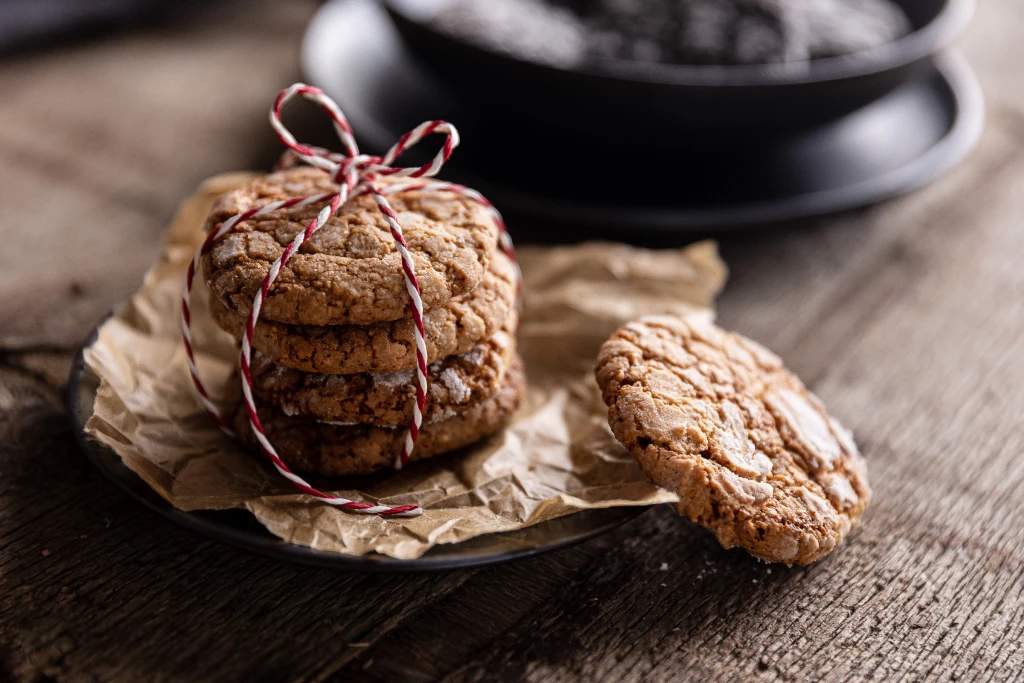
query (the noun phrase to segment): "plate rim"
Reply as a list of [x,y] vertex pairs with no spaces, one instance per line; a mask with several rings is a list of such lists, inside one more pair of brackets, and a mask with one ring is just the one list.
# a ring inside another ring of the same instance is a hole
[[[80,406],[86,378],[95,375],[85,362],[84,354],[95,342],[102,327],[114,314],[108,314],[91,332],[76,352],[68,380],[64,401],[70,425],[80,448],[87,460],[120,490],[152,512],[196,534],[241,550],[277,560],[335,570],[374,573],[436,572],[487,566],[531,557],[572,546],[596,538],[640,517],[653,505],[622,506],[579,511],[576,515],[613,510],[620,512],[620,516],[577,535],[560,539],[552,544],[520,548],[498,553],[474,555],[463,557],[429,557],[430,551],[418,558],[400,559],[374,553],[358,556],[316,549],[276,538],[266,529],[267,538],[256,543],[248,533],[208,519],[199,513],[220,511],[200,511],[190,512],[177,509],[146,484],[137,474],[128,468],[110,448],[87,435],[84,428],[88,417],[81,414]],[[124,476],[110,470],[99,451],[107,451],[133,483],[129,485]],[[558,520],[564,516],[533,525],[529,529]],[[515,530],[499,534],[515,534],[524,530]],[[442,545],[456,547],[458,543]]]
[[[478,188],[492,196],[510,212],[529,217],[605,229],[627,225],[647,235],[698,234],[724,233],[799,220],[833,215],[875,204],[919,189],[962,161],[977,144],[984,128],[985,104],[979,81],[964,57],[957,50],[949,49],[935,54],[930,62],[953,98],[952,121],[942,136],[917,157],[898,167],[868,179],[839,187],[763,201],[753,201],[696,209],[631,206],[559,200],[480,179]],[[322,87],[345,108],[365,119],[370,116],[365,107],[351,106],[352,100],[330,88],[325,69],[331,68],[316,56],[325,49],[322,44],[332,25],[354,6],[362,6],[379,13],[384,21],[389,21],[385,8],[369,0],[328,0],[312,17],[303,36],[301,48],[301,71],[314,84]],[[374,120],[357,123],[357,137],[383,139],[391,135]],[[372,129],[372,135],[358,135]]]

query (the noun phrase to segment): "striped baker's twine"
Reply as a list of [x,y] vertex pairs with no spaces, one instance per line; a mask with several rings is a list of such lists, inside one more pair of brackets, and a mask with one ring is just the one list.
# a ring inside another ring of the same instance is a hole
[[[300,160],[327,172],[339,186],[338,192],[289,199],[249,209],[226,220],[202,242],[188,267],[182,300],[182,331],[187,360],[193,383],[206,410],[227,434],[236,436],[228,421],[210,398],[196,366],[191,335],[191,292],[201,259],[218,240],[247,220],[284,209],[297,208],[327,202],[314,220],[297,235],[271,267],[253,301],[243,334],[240,355],[243,396],[251,428],[264,453],[278,471],[301,491],[347,511],[386,516],[415,516],[423,513],[415,504],[391,507],[357,502],[321,492],[290,470],[267,438],[257,413],[252,391],[251,346],[261,308],[282,267],[286,266],[293,254],[351,198],[370,193],[384,217],[401,258],[409,296],[417,358],[414,384],[415,396],[413,414],[400,452],[395,459],[394,468],[399,469],[408,462],[420,430],[427,392],[427,354],[423,321],[423,305],[412,259],[397,216],[385,198],[386,194],[416,190],[459,193],[485,206],[499,228],[499,247],[515,263],[513,246],[500,213],[486,198],[476,191],[461,185],[431,180],[448,159],[460,140],[456,128],[445,121],[428,121],[407,132],[381,157],[360,154],[350,126],[337,104],[318,88],[298,83],[280,92],[270,112],[270,122],[281,142]],[[319,104],[331,120],[346,152],[342,154],[298,142],[279,119],[282,106],[296,95]],[[443,147],[430,162],[418,167],[397,167],[391,166],[402,153],[428,135],[439,132],[446,136]],[[374,179],[385,176],[406,177],[418,180],[379,187]]]

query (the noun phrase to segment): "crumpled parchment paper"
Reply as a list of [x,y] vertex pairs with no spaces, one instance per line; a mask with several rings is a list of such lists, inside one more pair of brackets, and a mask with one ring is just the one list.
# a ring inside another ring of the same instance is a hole
[[[435,544],[458,542],[484,534],[519,529],[583,509],[673,502],[676,496],[653,486],[611,434],[592,368],[600,343],[622,323],[645,314],[702,310],[711,316],[713,300],[726,274],[713,243],[702,242],[680,250],[652,251],[607,242],[565,247],[531,247],[518,250],[524,276],[524,306],[518,338],[530,381],[528,396],[513,425],[504,432],[460,452],[417,463],[403,471],[313,483],[350,499],[392,505],[417,503],[426,511],[420,517],[387,519],[342,512],[297,492],[268,465],[221,433],[205,413],[191,386],[180,336],[179,315],[183,273],[202,236],[201,227],[215,196],[246,182],[253,174],[237,173],[210,178],[182,205],[170,228],[161,256],[130,301],[101,327],[97,340],[85,353],[86,363],[100,380],[94,411],[85,431],[114,450],[128,466],[169,502],[181,510],[247,508],[272,533],[289,542],[349,554],[380,553],[399,558],[417,558]],[[229,391],[226,382],[238,359],[234,341],[214,325],[207,312],[202,284],[195,289],[193,313],[197,363],[210,387]]]

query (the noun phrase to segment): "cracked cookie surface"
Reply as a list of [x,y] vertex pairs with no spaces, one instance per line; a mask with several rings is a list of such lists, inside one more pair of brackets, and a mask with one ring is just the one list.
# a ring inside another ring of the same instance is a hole
[[[252,346],[276,363],[308,372],[339,374],[399,371],[415,367],[416,358],[412,318],[366,325],[333,325],[327,326],[293,325],[260,319],[256,327]],[[464,353],[496,333],[514,307],[516,294],[514,267],[505,255],[497,253],[491,258],[488,271],[480,285],[471,292],[452,299],[442,306],[429,311],[423,317],[429,363],[450,355]],[[225,307],[217,297],[210,296],[210,311],[217,325],[240,340],[247,318]]]
[[[308,417],[289,417],[276,407],[257,399],[258,414],[267,436],[284,462],[296,471],[327,476],[368,473],[390,467],[401,450],[407,431],[403,428],[386,428],[367,425],[342,425],[320,422]],[[469,445],[504,428],[511,420],[524,397],[526,382],[521,359],[515,356],[506,373],[502,387],[493,397],[454,416],[422,427],[410,461],[421,460]],[[244,404],[235,413],[234,425],[244,444],[255,450],[258,446],[250,428]]]
[[857,524],[871,497],[864,461],[850,435],[774,354],[740,335],[724,331],[702,317],[650,316],[620,327],[601,348],[594,372],[609,410],[609,424],[616,438],[628,449],[647,474],[658,485],[679,494],[678,512],[712,531],[724,547],[740,546],[763,560],[805,565],[830,553]]
[[[412,369],[383,373],[332,374],[304,372],[276,364],[257,352],[253,354],[252,370],[253,388],[256,395],[280,408],[283,413],[293,416],[309,416],[322,421],[369,424],[385,427],[404,427],[412,420],[415,373]],[[503,384],[506,372],[515,355],[514,335],[517,315],[509,315],[502,330],[464,353],[439,359],[428,365],[428,385],[423,413],[424,424],[430,424],[453,416],[493,397]]]
[[[407,315],[408,295],[401,260],[385,220],[372,197],[364,196],[350,200],[295,253],[278,277],[263,304],[261,318],[286,323],[316,325],[351,324],[363,325],[399,319]],[[453,192],[405,192],[388,195],[388,201],[398,215],[412,257],[425,309],[435,308],[475,288],[482,280],[497,243],[497,227],[484,206]],[[204,278],[213,293],[227,309],[245,316],[270,267],[296,235],[305,229],[323,207],[323,203],[301,208],[283,210],[249,220],[218,240],[202,260]],[[331,192],[336,189],[325,172],[311,167],[298,167],[266,175],[217,199],[205,225],[208,233],[228,218],[253,207],[289,198]]]

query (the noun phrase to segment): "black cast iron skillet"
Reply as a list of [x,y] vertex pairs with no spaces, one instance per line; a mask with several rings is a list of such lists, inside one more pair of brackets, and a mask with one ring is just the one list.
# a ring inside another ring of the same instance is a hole
[[849,55],[796,64],[717,66],[671,65],[607,59],[580,68],[568,69],[526,61],[506,54],[490,51],[440,33],[423,20],[441,0],[384,0],[395,26],[415,55],[491,123],[519,130],[577,137],[581,142],[602,138],[613,147],[617,139],[627,140],[630,149],[686,145],[694,134],[732,139],[775,135],[833,120],[873,102],[927,69],[930,57],[950,44],[971,17],[974,0],[897,0],[915,27],[910,34],[890,44]]

